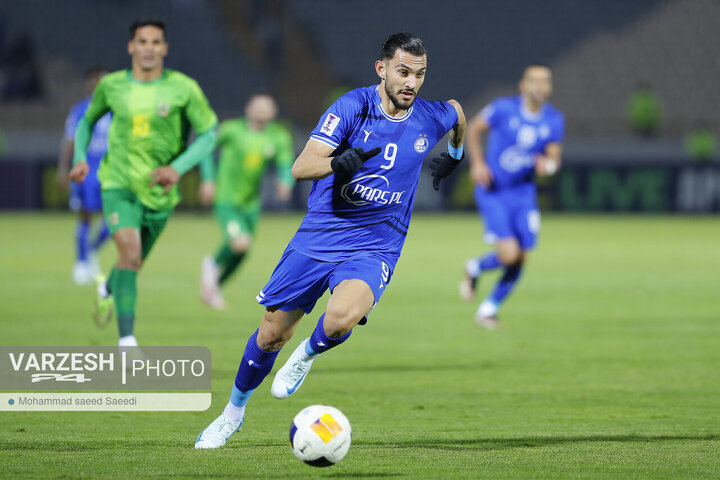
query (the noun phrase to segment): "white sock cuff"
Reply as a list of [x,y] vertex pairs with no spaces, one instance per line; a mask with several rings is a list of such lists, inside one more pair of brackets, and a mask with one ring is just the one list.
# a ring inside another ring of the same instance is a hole
[[223,412],[224,415],[234,422],[238,422],[242,420],[244,416],[245,406],[239,407],[232,404],[232,402],[228,402]]
[[134,347],[138,346],[138,343],[134,335],[130,335],[128,336],[120,337],[118,343],[120,347]]
[[485,299],[478,308],[477,312],[477,316],[484,317],[491,317],[496,315],[498,311],[498,306],[492,301],[488,299]]
[[472,258],[466,262],[465,269],[468,275],[472,277],[478,277],[480,274],[480,267],[478,258]]

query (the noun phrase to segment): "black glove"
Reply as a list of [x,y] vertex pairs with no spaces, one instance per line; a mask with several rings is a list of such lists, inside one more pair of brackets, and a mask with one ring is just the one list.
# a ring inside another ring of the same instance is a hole
[[457,160],[453,158],[447,153],[444,152],[438,157],[433,158],[430,163],[430,168],[433,179],[433,188],[438,192],[440,184],[440,180],[449,176],[454,169],[460,164],[461,160]]
[[331,160],[331,169],[337,173],[345,173],[349,175],[353,175],[362,168],[364,162],[376,155],[382,150],[379,146],[367,152],[365,152],[361,147],[355,147],[345,151]]

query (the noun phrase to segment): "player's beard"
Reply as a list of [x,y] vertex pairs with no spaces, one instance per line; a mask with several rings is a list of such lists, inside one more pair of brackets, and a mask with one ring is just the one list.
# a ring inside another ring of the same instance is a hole
[[385,88],[386,93],[395,107],[399,110],[407,110],[411,107],[414,102],[416,95],[413,90],[413,96],[409,103],[405,104],[401,103],[401,101],[398,97],[401,91],[396,94],[392,93],[388,85],[386,83]]

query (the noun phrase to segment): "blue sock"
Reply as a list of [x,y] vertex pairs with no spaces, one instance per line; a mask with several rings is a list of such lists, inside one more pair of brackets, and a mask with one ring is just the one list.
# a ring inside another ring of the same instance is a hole
[[276,358],[280,350],[272,351],[266,351],[259,348],[257,344],[257,337],[258,331],[256,330],[251,336],[248,341],[235,379],[235,386],[242,394],[243,392],[248,396],[243,400],[236,398],[237,401],[242,401],[246,402],[253,390],[260,385],[263,380],[271,371]]
[[325,333],[323,324],[324,320],[324,313],[320,318],[315,329],[306,345],[306,353],[309,355],[314,355],[322,353],[344,342],[350,337],[352,330],[338,338],[328,337]]
[[239,407],[244,407],[247,403],[250,397],[254,391],[254,389],[249,390],[244,392],[239,390],[237,386],[233,385],[231,394],[230,401],[234,406]]
[[499,259],[498,255],[496,251],[493,251],[477,259],[478,263],[479,269],[483,271],[491,270],[499,268],[502,265]]
[[521,275],[522,269],[522,265],[513,265],[505,268],[503,275],[500,278],[490,298],[498,307],[502,302],[511,292]]
[[89,251],[89,241],[88,239],[90,230],[90,226],[89,222],[80,219],[76,225],[75,235],[76,249],[76,254],[77,260],[83,262],[87,260]]
[[98,231],[97,235],[92,245],[92,249],[96,251],[110,236],[109,230],[105,221],[101,219],[101,224]]

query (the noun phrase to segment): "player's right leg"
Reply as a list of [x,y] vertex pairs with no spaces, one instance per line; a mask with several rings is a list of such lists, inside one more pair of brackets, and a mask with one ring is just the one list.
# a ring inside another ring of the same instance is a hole
[[76,256],[72,273],[73,281],[79,285],[86,285],[92,283],[94,276],[92,269],[91,260],[90,232],[91,230],[91,213],[88,207],[88,186],[84,183],[80,184],[72,182],[70,186],[70,200],[69,205],[71,210],[78,213],[77,221],[75,231],[75,244]]
[[349,279],[341,281],[333,290],[324,314],[320,318],[313,333],[299,345],[276,374],[271,389],[271,394],[278,399],[287,398],[298,390],[303,383],[314,361],[318,355],[341,344],[349,338],[353,329],[373,307],[375,295],[366,281],[358,279]]
[[283,254],[269,281],[257,297],[258,302],[267,308],[260,326],[247,342],[234,384],[230,400],[221,416],[216,419],[197,439],[195,448],[217,448],[225,444],[229,435],[242,425],[245,406],[250,396],[271,370],[280,349],[292,335],[302,315],[311,311],[317,301],[328,287],[328,278],[331,274],[334,263],[317,261],[296,251],[292,247],[288,247]]
[[519,203],[516,199],[511,219],[513,235],[509,238],[503,238],[497,245],[498,257],[503,267],[503,272],[492,292],[479,307],[476,319],[478,325],[488,328],[495,328],[499,325],[497,321],[497,313],[500,306],[514,289],[519,281],[528,252],[535,247],[540,228],[540,215],[536,202],[534,192],[523,198],[521,195]]
[[222,309],[226,307],[220,288],[236,271],[244,259],[252,243],[252,237],[259,212],[258,208],[245,208],[233,205],[220,204],[215,206],[214,212],[223,232],[223,243],[214,257],[207,256],[203,259],[201,271],[201,299],[211,307],[217,309]]
[[321,316],[311,336],[302,342],[276,374],[271,391],[276,398],[285,398],[295,393],[304,381],[314,359],[320,354],[343,343],[350,337],[352,330],[357,324],[366,322],[368,314],[377,303],[387,288],[392,276],[394,262],[390,259],[360,251],[357,256],[335,264],[332,268],[332,273],[328,278],[328,287],[332,293],[327,305],[325,313]]
[[[482,186],[476,186],[475,191],[475,196],[479,211],[482,217],[485,231],[483,237],[485,243],[495,245],[499,239],[509,238],[513,237],[512,219],[510,209],[498,193],[486,191]],[[469,302],[474,300],[479,279],[483,273],[496,269],[502,266],[497,250],[493,250],[481,256],[473,258],[467,261],[464,267],[463,277],[459,289],[461,298]]]
[[134,324],[137,293],[137,273],[142,264],[142,250],[140,236],[143,208],[136,196],[127,189],[113,189],[102,191],[103,209],[105,218],[118,252],[118,258],[108,280],[98,285],[95,302],[94,319],[98,325],[103,325],[110,321],[114,309],[116,309],[121,346],[137,346],[137,341],[132,333]]
[[476,322],[478,326],[490,329],[496,329],[500,327],[498,317],[499,307],[512,290],[519,279],[522,268],[522,264],[524,259],[524,255],[519,242],[516,238],[506,238],[498,241],[496,245],[497,256],[501,264],[504,268],[504,271],[490,295],[483,300],[478,309],[476,315]]
[[[83,207],[89,214],[93,216],[97,213],[102,213],[102,195],[100,183],[97,177],[96,168],[91,167],[91,170],[83,183],[84,193]],[[88,255],[89,271],[94,279],[101,274],[101,270],[98,260],[97,250],[110,238],[110,233],[106,223],[101,216],[94,237],[89,243],[89,251]]]
[[233,433],[240,429],[244,421],[245,407],[251,395],[269,373],[281,348],[291,337],[298,323],[304,312],[300,309],[285,311],[275,308],[269,307],[266,311],[259,329],[251,335],[246,345],[235,380],[230,399],[223,412],[207,428],[202,431],[196,440],[195,449],[212,449],[222,447]]
[[116,306],[120,346],[137,346],[137,341],[134,335],[134,327],[137,298],[137,274],[142,264],[142,252],[140,230],[129,227],[118,229],[112,236],[118,252],[118,257],[113,274],[112,293],[114,297]]
[[72,272],[73,280],[77,285],[86,285],[92,282],[94,276],[91,267],[91,254],[90,247],[91,213],[83,209],[79,213],[75,231],[76,257]]

